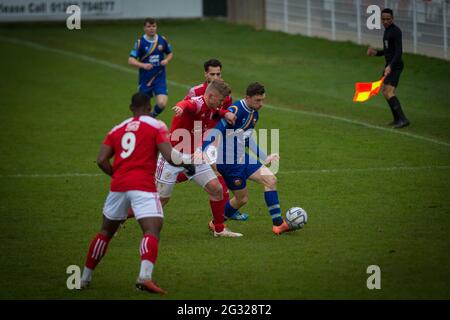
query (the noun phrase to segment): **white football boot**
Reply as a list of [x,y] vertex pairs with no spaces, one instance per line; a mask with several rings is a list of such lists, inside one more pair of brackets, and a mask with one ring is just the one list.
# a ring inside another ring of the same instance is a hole
[[228,228],[224,228],[222,232],[218,232],[214,231],[214,237],[228,237],[232,238],[241,237],[243,236],[243,234],[235,232],[230,231]]

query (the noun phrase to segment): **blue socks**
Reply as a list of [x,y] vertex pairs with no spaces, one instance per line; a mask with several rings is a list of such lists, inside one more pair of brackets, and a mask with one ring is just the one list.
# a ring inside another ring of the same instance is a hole
[[165,109],[160,108],[158,104],[157,103],[154,107],[153,111],[149,114],[153,117],[155,118]]
[[283,219],[282,219],[280,206],[277,192],[278,191],[275,190],[271,191],[266,191],[264,194],[265,201],[272,219],[273,225],[279,226],[283,223]]
[[228,219],[230,218],[238,212],[238,209],[236,209],[231,206],[229,201],[228,200],[225,206],[225,218]]

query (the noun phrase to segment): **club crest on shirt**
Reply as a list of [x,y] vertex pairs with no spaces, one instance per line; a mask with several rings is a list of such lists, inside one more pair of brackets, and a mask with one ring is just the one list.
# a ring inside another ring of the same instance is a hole
[[159,51],[163,51],[164,48],[163,45],[159,44],[161,45],[158,45],[158,49]]
[[133,121],[129,123],[128,123],[126,128],[125,130],[126,132],[133,131],[138,131],[140,124],[140,122],[138,121]]
[[233,180],[234,185],[238,187],[242,185],[242,179],[238,178],[237,178]]

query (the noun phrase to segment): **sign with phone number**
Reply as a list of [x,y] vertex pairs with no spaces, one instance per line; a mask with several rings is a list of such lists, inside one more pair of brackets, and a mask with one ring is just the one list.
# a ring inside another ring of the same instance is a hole
[[0,17],[16,17],[45,16],[53,17],[54,16],[66,16],[66,9],[71,5],[76,5],[80,7],[82,15],[95,16],[119,16],[122,12],[122,0],[93,0],[65,1],[23,0],[3,0],[0,4]]

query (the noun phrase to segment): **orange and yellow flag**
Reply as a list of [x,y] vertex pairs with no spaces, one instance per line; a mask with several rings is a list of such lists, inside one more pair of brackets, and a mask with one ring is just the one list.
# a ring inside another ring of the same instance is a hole
[[355,102],[362,102],[366,101],[371,97],[378,94],[382,84],[383,84],[384,77],[383,76],[380,80],[373,82],[363,83],[365,82],[357,82],[355,86],[355,94],[353,100]]

